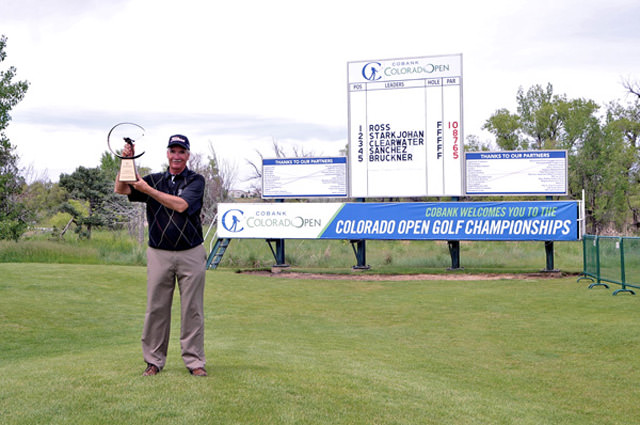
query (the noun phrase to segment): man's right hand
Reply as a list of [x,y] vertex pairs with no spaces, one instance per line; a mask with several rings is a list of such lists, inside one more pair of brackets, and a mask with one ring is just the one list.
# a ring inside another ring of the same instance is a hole
[[126,158],[130,158],[134,156],[135,155],[134,150],[135,152],[134,147],[132,144],[128,143],[126,143],[124,148],[122,152],[122,156]]

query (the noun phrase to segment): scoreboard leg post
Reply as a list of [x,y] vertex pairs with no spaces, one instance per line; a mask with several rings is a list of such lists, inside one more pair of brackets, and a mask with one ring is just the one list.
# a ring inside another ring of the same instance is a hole
[[[276,262],[272,267],[281,268],[285,268],[290,266],[285,262],[285,239],[266,239],[267,242],[270,248]],[[272,243],[275,243],[275,250],[273,247]]]
[[557,271],[554,267],[554,242],[552,241],[545,241],[546,267],[544,271],[547,272],[553,272]]
[[451,266],[448,270],[461,270],[460,263],[460,241],[448,241],[448,246],[451,259]]
[[353,248],[357,263],[356,265],[351,268],[354,270],[369,270],[370,266],[366,264],[366,240],[351,240],[352,248]]
[[[559,271],[554,269],[554,245],[553,241],[545,241],[546,266],[543,272],[554,272]],[[546,201],[553,201],[553,196],[546,196]]]
[[[451,267],[447,270],[458,270],[462,269],[460,265],[460,241],[447,241],[448,246],[451,259]],[[450,199],[454,202],[458,202],[460,200],[457,196]]]

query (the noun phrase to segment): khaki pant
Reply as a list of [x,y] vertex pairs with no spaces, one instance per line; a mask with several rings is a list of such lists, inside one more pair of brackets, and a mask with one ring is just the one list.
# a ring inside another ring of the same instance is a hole
[[204,317],[203,300],[206,270],[206,255],[204,247],[201,245],[185,251],[169,251],[151,248],[147,248],[147,306],[142,337],[143,358],[146,363],[153,364],[162,369],[166,362],[171,323],[171,307],[176,281],[179,289],[181,308],[181,327],[180,342],[183,361],[188,369],[205,367],[204,338]]

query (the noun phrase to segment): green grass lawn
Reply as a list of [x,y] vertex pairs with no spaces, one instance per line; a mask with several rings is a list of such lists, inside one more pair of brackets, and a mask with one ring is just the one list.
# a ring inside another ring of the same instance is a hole
[[208,378],[190,377],[179,355],[177,308],[167,366],[157,377],[142,377],[140,338],[145,305],[145,268],[140,266],[0,263],[0,424],[526,424],[632,424],[640,419],[640,370],[636,367],[639,344],[640,297],[627,295],[611,296],[612,289],[587,289],[587,283],[576,283],[575,277],[534,280],[457,281],[392,281],[306,280],[239,274],[226,270],[208,271],[205,299]]

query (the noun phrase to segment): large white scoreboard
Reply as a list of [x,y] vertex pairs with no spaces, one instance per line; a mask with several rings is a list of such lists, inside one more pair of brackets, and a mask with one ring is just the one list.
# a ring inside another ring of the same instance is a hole
[[463,192],[462,54],[454,55],[348,62],[350,197],[364,197],[462,196]]

